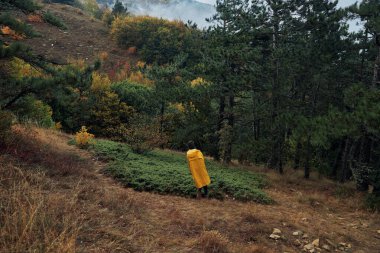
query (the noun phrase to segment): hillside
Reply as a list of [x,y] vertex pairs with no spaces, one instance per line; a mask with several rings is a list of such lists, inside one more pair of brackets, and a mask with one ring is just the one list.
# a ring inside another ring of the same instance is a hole
[[[340,252],[377,253],[380,246],[380,221],[379,214],[369,213],[359,208],[360,195],[354,194],[350,188],[340,186],[326,180],[320,183],[314,179],[307,182],[300,179],[300,174],[287,174],[285,178],[270,172],[265,173],[270,180],[270,187],[264,191],[277,203],[270,205],[263,205],[250,202],[246,203],[232,200],[203,200],[135,191],[124,187],[101,173],[107,164],[91,153],[66,144],[73,136],[50,130],[34,129],[27,131],[21,127],[17,127],[13,129],[18,137],[18,152],[11,148],[0,155],[2,179],[12,176],[0,184],[2,201],[8,195],[17,197],[22,191],[29,204],[14,202],[2,202],[15,207],[2,214],[1,219],[10,222],[0,228],[0,234],[7,233],[14,236],[24,230],[26,234],[22,237],[4,237],[0,240],[1,252],[7,252],[11,249],[22,253],[26,247],[35,248],[40,240],[45,242],[41,246],[59,251],[80,252],[227,252],[267,253],[300,252],[305,246],[319,238],[319,252]],[[10,223],[20,214],[24,215],[24,223],[19,223],[17,230]],[[279,229],[278,239],[269,238],[274,229]],[[40,222],[50,216],[50,226]],[[344,200],[348,195],[352,199],[348,205]],[[48,208],[38,209],[37,204],[41,203]],[[13,185],[16,179],[23,184],[19,186]],[[51,240],[60,233],[59,240]],[[255,167],[246,169],[258,171]],[[185,162],[182,169],[186,170]]]
[[[66,64],[69,60],[80,59],[89,64],[93,63],[99,56],[102,53],[106,52],[109,56],[106,65],[118,62],[124,62],[131,58],[125,50],[118,48],[115,42],[110,39],[108,28],[103,22],[88,15],[79,9],[69,5],[55,4],[43,4],[42,11],[47,12],[48,11],[63,21],[68,29],[64,30],[45,22],[32,22],[28,20],[28,15],[19,10],[10,10],[12,16],[29,24],[40,36],[26,38],[23,42],[32,48],[34,54],[43,56],[49,61],[60,64]],[[0,38],[4,41],[12,41],[9,37],[4,36],[0,34]]]

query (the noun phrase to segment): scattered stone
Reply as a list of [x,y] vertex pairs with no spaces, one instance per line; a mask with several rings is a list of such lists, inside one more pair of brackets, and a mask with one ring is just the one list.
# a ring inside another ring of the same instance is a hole
[[380,234],[380,230],[377,230],[377,233]]
[[318,247],[319,247],[319,238],[317,239],[315,239],[312,243],[313,246]]
[[330,247],[326,244],[325,244],[321,247],[327,251],[330,251]]
[[338,246],[338,249],[344,251],[350,250],[352,247],[353,246],[349,243],[340,242]]
[[306,250],[310,252],[310,251],[314,249],[314,245],[311,243],[308,244],[304,246],[304,250]]
[[308,234],[304,234],[302,237],[303,239],[307,239],[308,238]]
[[293,232],[294,237],[295,236],[299,236],[303,234],[303,232],[301,231],[297,231]]
[[276,228],[274,228],[272,234],[281,234],[281,230]]
[[282,237],[276,234],[272,234],[268,237],[275,240],[281,239],[280,238]]
[[302,218],[301,220],[305,222],[309,221],[308,220],[307,218]]

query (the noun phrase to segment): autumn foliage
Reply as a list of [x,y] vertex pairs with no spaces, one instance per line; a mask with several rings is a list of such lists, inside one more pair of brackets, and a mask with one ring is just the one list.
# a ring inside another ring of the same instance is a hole
[[1,32],[1,34],[8,36],[15,40],[22,40],[26,38],[27,37],[23,34],[18,33],[14,30],[12,29],[8,26],[1,26],[0,30]]
[[77,132],[75,136],[75,141],[77,146],[82,147],[80,148],[86,147],[90,144],[94,137],[94,135],[88,132],[87,128],[84,126],[82,126],[80,131]]
[[37,14],[32,14],[28,15],[27,19],[29,22],[40,23],[44,22],[41,16]]

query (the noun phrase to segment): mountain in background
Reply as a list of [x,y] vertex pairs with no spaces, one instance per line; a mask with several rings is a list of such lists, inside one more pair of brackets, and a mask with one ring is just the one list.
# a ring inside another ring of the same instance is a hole
[[[215,7],[209,4],[203,3],[193,0],[142,0],[138,1],[130,0],[119,0],[127,6],[129,12],[135,15],[147,15],[156,17],[160,17],[171,20],[175,20],[175,19],[184,21],[185,23],[190,20],[194,22],[201,28],[208,27],[209,23],[205,19],[213,16],[216,12]],[[97,0],[99,4],[113,6],[116,0]]]

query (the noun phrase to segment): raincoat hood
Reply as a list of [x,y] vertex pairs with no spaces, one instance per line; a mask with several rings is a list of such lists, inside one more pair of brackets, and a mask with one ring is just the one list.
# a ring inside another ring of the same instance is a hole
[[201,151],[196,149],[192,149],[188,151],[187,152],[187,158],[190,171],[194,180],[194,182],[197,188],[202,188],[202,187],[210,184],[210,178],[207,172],[203,155]]
[[200,150],[194,149],[190,149],[192,150],[188,150],[187,153],[187,158],[190,160],[198,158],[202,158],[202,156]]

